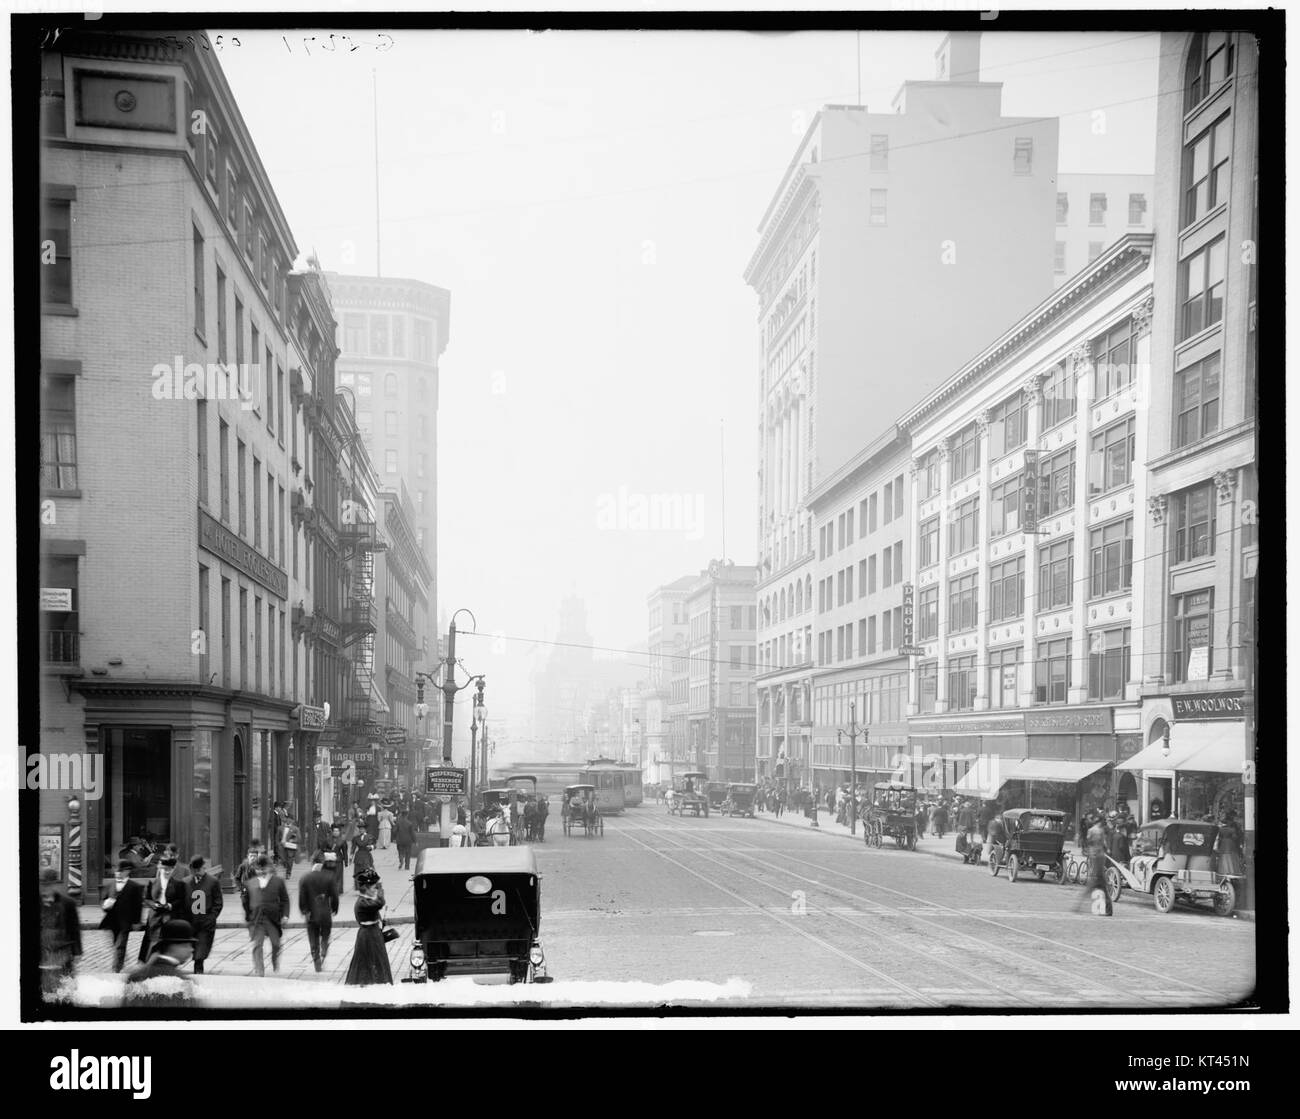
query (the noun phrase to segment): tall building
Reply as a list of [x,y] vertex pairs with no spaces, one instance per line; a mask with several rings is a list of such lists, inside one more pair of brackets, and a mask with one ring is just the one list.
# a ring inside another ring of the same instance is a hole
[[695,765],[716,781],[743,781],[754,777],[756,749],[754,672],[756,615],[754,600],[755,567],[715,560],[690,586],[685,603],[688,628],[688,747]]
[[1152,323],[1152,389],[1146,418],[1149,557],[1141,572],[1148,654],[1144,657],[1141,722],[1143,752],[1128,763],[1145,806],[1158,799],[1169,813],[1193,818],[1234,809],[1246,833],[1248,859],[1253,846],[1253,668],[1256,628],[1258,482],[1256,469],[1259,54],[1251,34],[1220,32],[1162,34],[1159,59],[1156,176],[1155,308]]
[[42,794],[41,822],[53,831],[77,823],[58,859],[64,880],[94,899],[123,842],[139,835],[205,856],[231,871],[251,838],[267,839],[272,802],[283,800],[299,818],[311,818],[320,740],[342,726],[355,685],[345,629],[356,580],[340,555],[339,528],[356,506],[366,515],[364,450],[346,438],[350,414],[335,402],[334,320],[327,285],[314,267],[291,272],[296,243],[215,56],[158,33],[108,34],[73,30],[42,56],[42,240],[56,247],[42,274],[41,367],[41,751],[85,758],[101,782],[82,781],[74,816],[66,789]]
[[[417,544],[433,576],[421,632],[432,628],[437,615],[437,428],[439,393],[439,361],[449,341],[450,292],[420,280],[329,274],[327,278],[338,317],[338,385],[353,395],[358,426],[363,433],[367,451],[386,487],[406,486],[411,499],[410,519]],[[431,670],[432,658],[424,658],[424,669]]]
[[[655,589],[647,598],[649,633],[648,639],[649,671],[647,685],[642,694],[646,764],[643,779],[650,783],[671,782],[674,770],[683,771],[691,767],[685,749],[686,695],[676,696],[673,690],[679,676],[684,694],[688,667],[686,648],[689,630],[685,601],[695,577],[685,577]],[[674,717],[680,717],[680,737],[674,733]]]
[[1058,288],[1072,275],[1091,263],[1107,248],[1122,236],[1135,232],[1152,232],[1153,225],[1154,176],[1149,174],[1097,174],[1063,173],[1057,177],[1056,213],[1056,235],[1054,257],[1055,284]]
[[[814,654],[807,640],[815,615],[807,590],[814,560],[814,537],[806,496],[985,344],[991,332],[1015,321],[1052,291],[1058,123],[1055,119],[1003,117],[1000,83],[980,81],[980,35],[956,31],[943,39],[936,55],[936,81],[906,81],[888,112],[829,105],[813,120],[762,219],[758,244],[744,273],[759,301],[759,599],[804,594],[802,610],[759,616],[758,644],[767,654],[785,644],[785,659],[763,658],[762,682],[776,689],[805,681]],[[807,757],[807,726],[802,726],[794,744]]]

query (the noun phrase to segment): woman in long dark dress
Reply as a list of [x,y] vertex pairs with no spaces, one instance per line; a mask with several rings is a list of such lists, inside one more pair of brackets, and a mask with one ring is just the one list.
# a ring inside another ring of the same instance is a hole
[[1216,845],[1218,856],[1217,868],[1219,873],[1225,875],[1242,875],[1242,832],[1236,820],[1236,813],[1229,810],[1221,814],[1219,830]]
[[345,984],[352,985],[392,984],[393,980],[386,944],[383,939],[381,916],[385,903],[380,890],[378,875],[372,871],[360,875],[362,885],[354,910],[358,925],[357,936]]

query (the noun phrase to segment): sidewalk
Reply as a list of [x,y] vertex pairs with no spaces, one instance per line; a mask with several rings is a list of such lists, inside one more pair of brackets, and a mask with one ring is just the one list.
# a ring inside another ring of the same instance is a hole
[[[396,848],[391,845],[386,851],[375,847],[372,851],[388,908],[384,917],[392,925],[412,924],[414,920],[413,895],[411,880],[415,859],[412,859],[412,870],[399,870]],[[354,928],[357,924],[354,914],[354,906],[358,896],[353,886],[352,868],[350,864],[344,871],[344,890],[340,898],[339,912],[333,923],[335,928]],[[239,892],[223,892],[223,907],[217,921],[218,929],[246,926]],[[302,925],[304,920],[298,909],[298,889],[302,876],[311,870],[311,863],[300,861],[294,866],[292,877],[286,881],[291,903],[290,925]],[[84,929],[98,929],[104,913],[99,903],[79,906],[80,927]]]

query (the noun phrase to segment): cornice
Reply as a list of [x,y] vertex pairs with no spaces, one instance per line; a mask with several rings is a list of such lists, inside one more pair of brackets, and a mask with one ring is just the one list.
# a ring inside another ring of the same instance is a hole
[[792,178],[779,205],[764,228],[760,241],[744,271],[743,278],[752,287],[757,287],[757,277],[768,265],[768,259],[787,231],[792,216],[798,212],[798,206],[818,190],[817,176],[810,172],[811,164],[802,164]]

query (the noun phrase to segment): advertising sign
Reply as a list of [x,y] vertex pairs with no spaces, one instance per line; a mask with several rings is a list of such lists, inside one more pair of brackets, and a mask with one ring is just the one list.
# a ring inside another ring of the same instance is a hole
[[467,770],[440,766],[428,766],[425,771],[425,793],[443,796],[466,795]]

